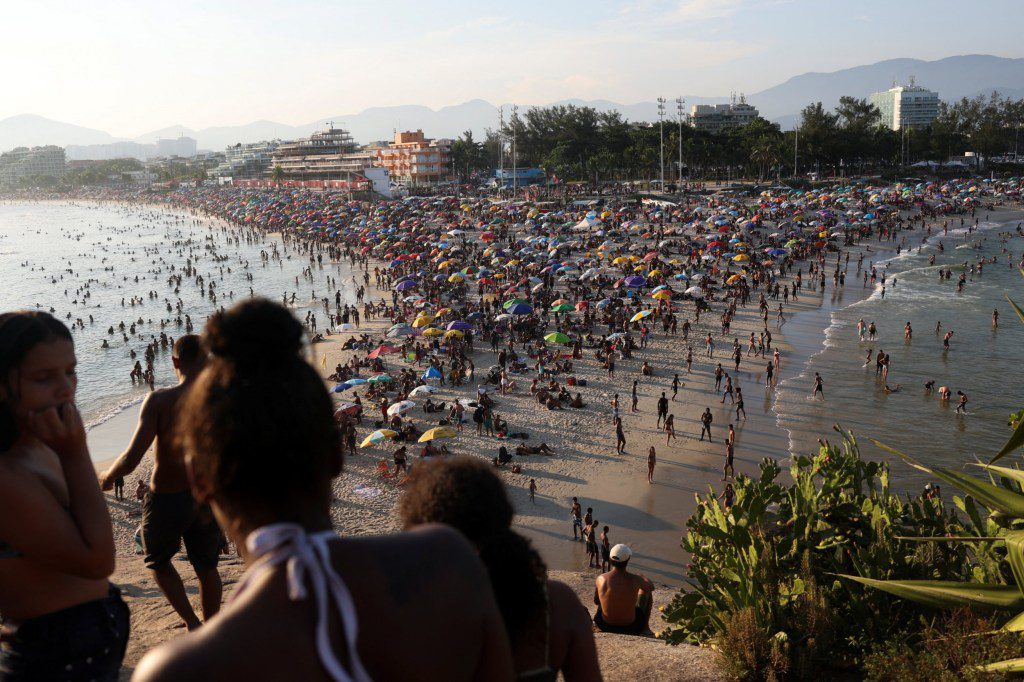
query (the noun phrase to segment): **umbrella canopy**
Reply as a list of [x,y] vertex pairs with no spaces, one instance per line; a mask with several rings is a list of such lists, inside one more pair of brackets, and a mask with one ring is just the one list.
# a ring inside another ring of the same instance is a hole
[[422,377],[424,380],[433,379],[438,379],[442,377],[441,371],[434,367],[430,367],[423,373]]
[[533,312],[533,307],[525,303],[517,303],[506,308],[507,312],[514,315],[527,315]]
[[422,385],[417,387],[410,391],[409,395],[413,397],[418,397],[435,393],[437,391],[434,387],[427,385]]
[[381,443],[386,440],[393,438],[399,434],[396,431],[388,429],[381,429],[373,432],[366,437],[359,447],[364,448]]
[[392,381],[393,379],[390,375],[382,373],[383,374],[378,374],[371,377],[367,380],[370,383],[383,383]]
[[367,356],[368,359],[376,359],[385,354],[389,354],[397,352],[401,349],[385,345],[382,345],[370,352]]
[[416,405],[412,400],[404,400],[399,402],[395,403],[388,407],[387,414],[391,416],[402,414],[414,408]]
[[553,332],[555,333],[550,333],[544,336],[544,340],[549,343],[566,344],[572,343],[572,339],[566,334],[559,332]]
[[653,314],[653,311],[649,310],[642,310],[633,316],[630,321],[635,322],[639,321]]
[[419,438],[418,442],[422,443],[431,441],[437,439],[453,438],[457,435],[455,430],[450,427],[443,426],[433,428],[427,431]]

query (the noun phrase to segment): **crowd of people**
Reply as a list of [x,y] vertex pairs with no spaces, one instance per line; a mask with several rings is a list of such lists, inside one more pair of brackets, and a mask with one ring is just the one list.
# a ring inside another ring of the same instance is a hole
[[[143,199],[230,222],[241,235],[274,232],[309,264],[303,275],[328,324],[320,327],[312,309],[300,322],[289,309],[299,292],[283,292],[280,304],[255,296],[211,316],[200,338],[186,331],[169,344],[180,384],[151,392],[130,445],[97,482],[75,400],[75,350],[70,329],[45,311],[0,314],[0,673],[12,679],[115,679],[130,635],[128,609],[110,578],[116,567],[110,517],[101,491],[120,487],[155,443],[154,466],[143,506],[142,535],[146,566],[189,632],[148,654],[135,671],[140,680],[180,679],[201,669],[208,676],[352,680],[405,679],[595,679],[600,677],[592,629],[633,634],[648,632],[654,584],[628,568],[632,553],[574,499],[570,509],[574,536],[586,542],[590,565],[598,567],[592,622],[573,590],[548,578],[544,562],[528,540],[512,529],[513,509],[498,473],[513,460],[506,445],[493,457],[446,457],[442,439],[455,437],[470,418],[479,432],[514,439],[518,430],[496,412],[499,397],[528,390],[540,410],[586,409],[576,366],[596,362],[610,379],[660,332],[680,348],[671,366],[639,365],[639,376],[674,375],[672,400],[662,393],[656,419],[671,448],[677,429],[713,439],[710,407],[690,426],[669,411],[682,375],[693,372],[693,344],[704,340],[706,361],[716,363],[717,343],[728,344],[726,366],[715,368],[715,392],[746,420],[738,370],[751,353],[777,374],[780,358],[768,323],[773,309],[780,326],[790,301],[827,286],[843,287],[851,249],[881,241],[896,249],[909,248],[908,229],[968,221],[1001,187],[952,182],[912,188],[848,188],[755,197],[697,196],[671,206],[624,199],[614,204],[559,207],[448,198],[373,203],[296,190],[184,189]],[[337,537],[330,528],[331,480],[340,474],[364,421],[373,421],[380,439],[398,439],[393,474],[407,476],[399,509],[405,532],[377,537]],[[302,355],[306,337],[348,333],[349,360],[336,366],[331,389]],[[249,567],[224,608],[217,560],[229,541]],[[321,269],[324,259],[351,264],[357,305],[315,294],[340,288]],[[172,561],[182,540],[201,586],[201,614],[195,613]],[[729,331],[737,310],[755,305],[764,328],[743,346]],[[476,398],[439,406],[430,401],[432,385],[478,384]],[[725,443],[723,506],[732,506],[736,435],[731,423]],[[443,415],[444,423],[421,433],[405,416],[425,394],[422,412]],[[610,405],[618,455],[627,454],[628,440],[617,393]],[[391,323],[383,337],[355,333],[361,322],[386,318]],[[517,444],[515,456],[558,456],[555,448]],[[477,368],[479,343],[496,355],[494,366]],[[646,481],[654,483],[657,454],[649,447]],[[825,400],[824,379],[816,374],[812,395]],[[407,443],[425,443],[411,464]],[[110,194],[94,198],[137,201],[141,198]],[[370,284],[386,294],[373,303]],[[856,267],[875,279],[875,266]],[[630,411],[638,409],[634,381]]]

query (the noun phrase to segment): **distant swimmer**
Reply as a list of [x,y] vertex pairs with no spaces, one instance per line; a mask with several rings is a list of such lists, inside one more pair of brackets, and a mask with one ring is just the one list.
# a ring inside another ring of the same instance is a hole
[[998,309],[993,309],[992,314],[992,325],[993,329],[997,329],[998,325],[999,314]]
[[887,395],[888,394],[899,392],[901,388],[901,384],[897,383],[895,387],[891,387],[887,384],[885,384],[884,389]]

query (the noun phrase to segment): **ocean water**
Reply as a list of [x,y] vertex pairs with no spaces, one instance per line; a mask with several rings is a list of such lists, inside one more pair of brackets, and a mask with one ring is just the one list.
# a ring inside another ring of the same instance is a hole
[[[301,319],[309,309],[316,313],[320,330],[328,323],[321,306],[311,296],[334,298],[334,290],[327,291],[327,274],[337,279],[344,303],[356,301],[346,266],[326,263],[314,272],[312,283],[302,278],[302,270],[310,263],[274,237],[261,237],[249,243],[238,231],[225,229],[205,219],[198,224],[193,216],[150,208],[102,204],[32,203],[0,203],[0,311],[23,309],[50,310],[67,325],[81,318],[86,327],[74,330],[79,378],[77,402],[90,429],[145,398],[149,387],[132,384],[128,376],[134,364],[129,352],[134,349],[143,366],[145,345],[162,332],[175,339],[186,331],[174,321],[178,312],[167,312],[167,301],[174,307],[179,297],[198,334],[214,309],[247,298],[251,289],[278,302],[284,292],[298,292],[293,310]],[[169,348],[158,351],[154,365],[157,387],[175,383]],[[180,273],[188,258],[207,284],[216,280],[217,304],[202,295],[193,278]],[[125,342],[116,326],[136,322],[136,335]],[[167,282],[173,268],[183,277],[179,293]],[[270,252],[276,247],[282,259],[263,264],[260,251]],[[141,297],[143,302],[130,305],[131,297]],[[111,348],[101,349],[104,338]]]
[[[853,258],[847,272],[846,301],[835,301],[829,277],[824,308],[806,313],[783,325],[782,333],[792,344],[802,371],[780,383],[774,405],[778,424],[789,432],[791,454],[816,451],[818,437],[839,440],[831,425],[838,423],[855,433],[864,457],[891,461],[894,487],[918,491],[929,479],[926,474],[908,466],[869,442],[870,437],[931,464],[956,467],[978,459],[987,461],[1008,438],[1007,414],[1024,407],[1024,385],[1019,381],[1024,360],[1024,328],[1005,298],[1005,294],[1024,302],[1024,280],[1016,268],[1024,249],[1024,238],[1015,235],[1017,222],[984,222],[970,234],[957,226],[944,235],[940,230],[925,241],[921,232],[907,240],[911,250],[878,257],[879,272],[887,265],[887,284],[883,298],[880,285],[865,292]],[[876,376],[874,361],[865,367],[867,350],[883,350],[892,357],[887,382]],[[956,292],[958,275],[969,265],[994,257],[998,260],[972,276],[961,293]],[[874,322],[878,330],[876,341],[858,339],[857,321]],[[929,379],[954,391],[948,404],[923,387]],[[823,376],[826,401],[811,398],[815,371]],[[968,394],[967,415],[955,413],[958,389]],[[950,351],[943,351],[942,336],[954,330]],[[938,271],[952,268],[952,279],[940,281]],[[999,309],[999,327],[992,329],[992,309]],[[912,324],[912,340],[904,340],[904,324]],[[902,389],[887,395],[885,384]]]

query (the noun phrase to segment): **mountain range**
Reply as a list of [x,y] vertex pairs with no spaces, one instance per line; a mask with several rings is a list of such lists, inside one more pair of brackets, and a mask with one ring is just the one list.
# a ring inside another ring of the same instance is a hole
[[[184,135],[196,139],[200,149],[219,150],[231,144],[278,138],[292,139],[309,135],[330,121],[349,130],[359,143],[389,139],[396,129],[423,129],[430,137],[455,137],[470,129],[480,140],[487,128],[498,128],[498,105],[478,99],[436,110],[418,105],[375,107],[354,113],[327,117],[298,126],[263,120],[244,125],[213,127],[195,130],[182,126],[171,126],[130,139],[116,137],[107,132],[27,114],[0,120],[0,151],[19,146],[54,144],[69,147],[69,158],[90,158],[88,146],[122,141],[151,144],[160,138],[172,138]],[[746,101],[758,108],[762,116],[779,124],[785,129],[792,127],[804,105],[820,100],[827,108],[835,107],[842,95],[863,97],[914,78],[917,84],[938,92],[942,100],[949,101],[995,91],[1014,98],[1024,97],[1024,59],[985,55],[964,55],[929,61],[914,59],[893,59],[826,73],[808,72],[764,90],[746,94]],[[600,110],[618,110],[630,121],[657,121],[657,103],[653,101],[625,104],[610,101],[569,99],[551,104],[588,105]],[[728,96],[686,96],[686,105],[727,102]],[[669,97],[668,118],[675,121],[676,104]]]

